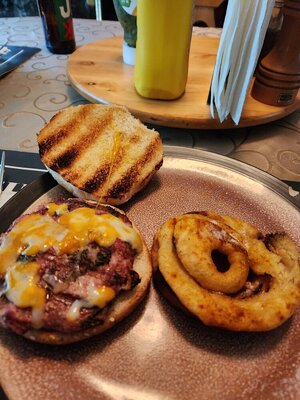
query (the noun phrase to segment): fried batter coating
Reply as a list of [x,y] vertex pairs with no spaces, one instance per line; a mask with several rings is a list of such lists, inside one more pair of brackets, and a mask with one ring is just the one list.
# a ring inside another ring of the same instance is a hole
[[[228,216],[221,216],[211,212],[203,212],[182,215],[171,218],[164,223],[155,235],[152,251],[152,258],[155,270],[158,271],[184,308],[197,317],[205,324],[236,331],[266,331],[276,328],[291,317],[300,301],[300,278],[299,255],[295,244],[285,233],[279,233],[268,235],[264,238],[258,229],[247,222]],[[227,257],[228,266],[225,270],[216,265],[212,255],[215,250]]]

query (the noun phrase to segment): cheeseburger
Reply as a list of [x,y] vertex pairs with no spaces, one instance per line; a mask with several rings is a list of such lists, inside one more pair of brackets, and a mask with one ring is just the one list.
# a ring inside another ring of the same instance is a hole
[[112,206],[72,198],[46,204],[38,208],[35,212],[20,216],[0,238],[0,325],[31,340],[51,344],[64,344],[79,341],[107,330],[130,313],[142,299],[146,293],[151,277],[151,265],[147,248],[140,233],[123,212]]

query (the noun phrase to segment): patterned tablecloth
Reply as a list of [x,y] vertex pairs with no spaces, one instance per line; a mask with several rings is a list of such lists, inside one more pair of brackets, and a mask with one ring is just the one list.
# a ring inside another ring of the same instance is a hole
[[[0,18],[0,44],[40,47],[41,51],[37,53],[13,71],[0,80],[0,148],[7,150],[17,150],[25,152],[37,152],[36,134],[43,126],[58,110],[73,105],[87,103],[85,99],[71,87],[66,72],[67,55],[54,55],[48,52],[45,47],[40,17],[25,17],[23,18]],[[194,130],[157,127],[165,144],[199,148],[231,157],[246,162],[272,174],[281,179],[300,182],[300,109],[285,118],[269,124],[253,127],[230,130]],[[99,39],[123,34],[122,28],[118,22],[74,19],[75,31],[77,46]],[[208,35],[220,35],[220,30],[213,28],[196,28],[195,34]]]
[[[0,18],[0,45],[40,47],[42,50],[0,80],[0,149],[7,150],[4,189],[0,201],[0,207],[12,196],[25,185],[44,172],[44,168],[39,159],[36,138],[36,134],[57,111],[68,106],[87,103],[85,99],[71,87],[66,72],[67,55],[54,55],[46,51],[40,17],[26,17],[22,18]],[[157,127],[165,144],[199,148],[231,157],[255,166],[283,180],[300,183],[300,109],[286,118],[266,125],[232,130],[194,130]],[[74,19],[74,23],[77,47],[92,41],[123,34],[123,30],[118,22]],[[212,28],[196,28],[194,34],[207,35],[220,35],[220,30]],[[0,399],[6,398],[0,387]]]

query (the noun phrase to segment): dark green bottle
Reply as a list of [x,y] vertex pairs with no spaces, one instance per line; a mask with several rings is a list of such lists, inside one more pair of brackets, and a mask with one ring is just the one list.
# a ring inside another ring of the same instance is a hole
[[71,53],[75,50],[76,46],[75,42],[73,24],[70,0],[37,0],[39,10],[43,25],[47,49],[52,53],[61,54],[67,54]]

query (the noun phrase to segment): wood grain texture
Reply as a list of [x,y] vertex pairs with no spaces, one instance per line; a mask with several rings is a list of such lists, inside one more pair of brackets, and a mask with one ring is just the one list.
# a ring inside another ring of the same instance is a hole
[[230,118],[221,124],[218,120],[211,118],[207,99],[218,47],[219,39],[193,35],[191,45],[188,80],[185,93],[178,99],[169,101],[145,99],[138,95],[135,90],[133,80],[134,67],[122,63],[122,37],[114,37],[93,42],[78,48],[74,53],[69,56],[67,67],[70,82],[79,93],[91,102],[108,104],[113,103],[127,106],[131,113],[144,122],[165,126],[184,128],[216,129],[233,128],[258,125],[279,119],[300,108],[300,91],[294,104],[286,107],[274,107],[258,102],[248,94],[239,125],[237,127]]

